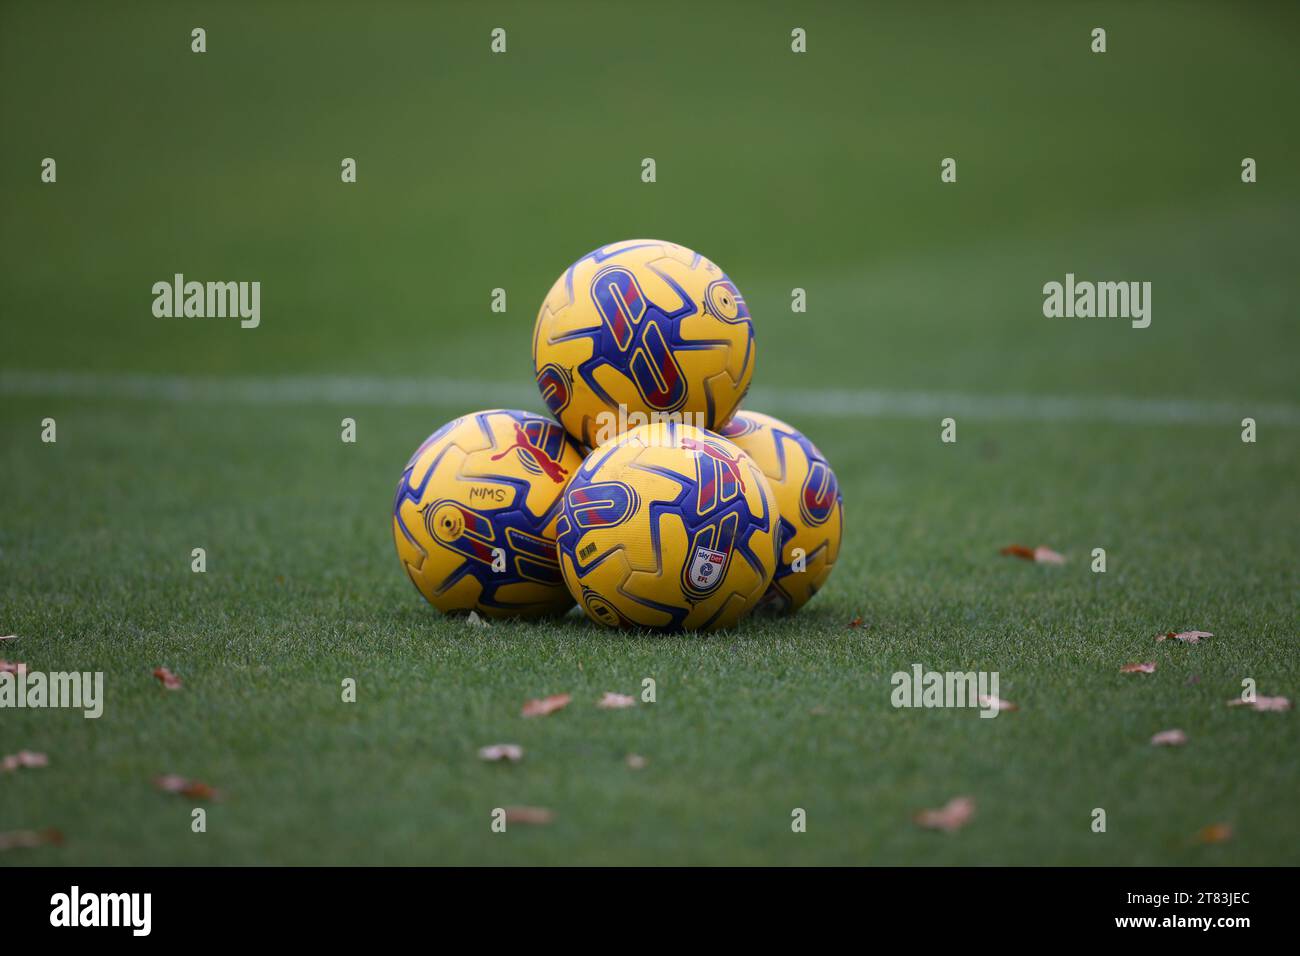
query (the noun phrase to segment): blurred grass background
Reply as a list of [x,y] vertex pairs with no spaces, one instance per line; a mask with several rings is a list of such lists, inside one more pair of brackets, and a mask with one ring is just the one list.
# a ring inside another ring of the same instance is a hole
[[[1260,444],[1242,445],[1236,420],[1183,426],[962,422],[957,446],[940,446],[937,421],[799,417],[837,469],[846,499],[846,551],[827,588],[800,617],[710,638],[618,638],[573,622],[475,632],[424,607],[394,560],[386,517],[397,470],[424,434],[467,407],[164,403],[0,392],[0,632],[21,634],[2,654],[39,670],[105,669],[110,702],[98,723],[67,712],[0,711],[0,751],[48,751],[50,768],[0,776],[0,830],[59,825],[65,848],[4,855],[3,862],[1296,863],[1294,717],[1226,709],[1243,676],[1296,696],[1297,432],[1260,414]],[[1295,407],[1296,383],[1297,7],[1286,4],[685,4],[334,4],[0,4],[0,374],[48,371],[265,378],[311,375],[489,380],[528,390],[531,323],[545,290],[570,261],[599,244],[636,235],[673,239],[716,259],[747,295],[759,339],[755,391],[763,386],[1206,400]],[[890,709],[888,674],[918,661],[930,668],[995,668],[1021,711],[996,718]],[[261,280],[263,324],[153,318],[151,285],[178,271],[195,280]],[[1082,279],[1152,281],[1153,324],[1043,318],[1041,286],[1069,272]],[[229,793],[203,837],[189,834],[189,803],[151,792],[149,777],[169,771],[205,779]],[[909,815],[961,792],[977,798],[977,820],[953,838],[914,830]],[[488,810],[522,802],[552,806],[554,826],[493,837]],[[589,706],[605,689],[633,693],[644,675],[660,680],[660,704],[608,715]],[[1072,559],[1058,570],[996,557],[1009,542],[1052,545]],[[536,723],[515,716],[525,697],[574,691],[570,710]],[[475,747],[515,739],[530,751],[520,767],[480,766]],[[1152,643],[1154,633],[1191,626],[1217,634],[1198,648]],[[1190,834],[1219,820],[1237,828],[1229,844],[1198,847]],[[1189,732],[1187,749],[1157,752],[1145,740],[1172,725]],[[160,663],[182,673],[187,689],[166,696],[148,675]],[[1159,660],[1149,678],[1115,673],[1128,660]],[[342,676],[359,678],[358,705],[337,704]],[[359,444],[338,442],[338,420],[358,416]],[[1108,574],[1087,572],[1090,548],[1109,548]],[[208,547],[209,573],[190,574],[189,549]],[[791,807],[809,809],[808,834],[789,833]],[[58,445],[37,441],[44,416],[59,419]],[[1087,829],[1094,806],[1111,814],[1107,836]],[[489,54],[489,30],[507,28],[508,53]],[[1088,52],[1092,27],[1108,29],[1108,53]],[[1259,183],[1240,183],[1242,157],[1259,160]],[[43,157],[58,160],[58,185],[38,181]],[[339,182],[342,157],[358,159],[359,182]],[[938,182],[943,157],[958,159],[958,183]],[[492,288],[508,289],[508,313],[489,312]],[[794,26],[808,30],[808,54],[789,52]],[[789,312],[794,286],[808,289],[808,313]],[[194,26],[207,29],[208,53],[189,52]],[[657,159],[658,183],[639,182],[645,156]],[[650,757],[640,774],[622,764],[628,750]]]
[[[7,313],[5,366],[270,374],[305,372],[428,375],[482,368],[484,377],[529,378],[528,337],[540,298],[570,261],[600,244],[633,236],[665,237],[705,252],[733,275],[759,321],[758,383],[1080,392],[1294,399],[1292,298],[1271,279],[1293,268],[1298,185],[1287,169],[1300,144],[1293,113],[1300,15],[1291,4],[888,5],[672,4],[617,10],[601,4],[268,4],[5,4],[0,42],[0,97],[7,147],[0,158],[6,209],[0,236]],[[202,279],[260,279],[265,326],[237,335],[229,323],[154,319],[150,287],[177,272]],[[1065,275],[1153,282],[1154,325],[1138,334],[1117,321],[1048,321],[1041,316],[1042,285]],[[39,183],[39,161],[49,155],[60,163],[57,187]],[[809,313],[790,314],[790,288],[808,289]],[[1240,183],[1242,157],[1258,159],[1259,183]],[[489,31],[508,29],[508,53],[489,53]],[[790,53],[790,29],[808,30],[808,54]],[[1108,29],[1108,53],[1090,53],[1090,29]],[[955,157],[959,182],[942,186],[938,163]],[[358,160],[359,182],[340,183],[342,157]],[[491,289],[509,292],[507,315],[489,312]],[[190,53],[190,29],[204,26],[209,52]],[[640,183],[640,161],[655,157],[659,182]]]

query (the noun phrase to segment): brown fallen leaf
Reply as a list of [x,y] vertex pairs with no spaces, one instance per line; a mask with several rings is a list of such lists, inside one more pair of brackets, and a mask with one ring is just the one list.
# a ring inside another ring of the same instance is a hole
[[0,673],[12,673],[17,675],[21,675],[27,673],[27,665],[22,662],[11,662],[6,660],[0,659]]
[[914,815],[913,820],[917,825],[927,829],[935,829],[950,833],[957,831],[966,825],[974,815],[975,805],[973,799],[966,797],[955,797],[947,802],[942,808],[921,810]]
[[1269,697],[1265,696],[1257,696],[1252,702],[1238,698],[1227,701],[1228,706],[1246,706],[1255,711],[1268,712],[1283,712],[1291,709],[1291,702],[1288,698],[1280,696]]
[[1038,563],[1059,565],[1065,563],[1064,556],[1051,549],[1041,545],[1032,549],[1022,545],[1014,544],[1000,549],[1000,555],[1011,556]]
[[561,694],[530,700],[525,703],[520,714],[525,717],[545,716],[562,709],[570,703],[572,698],[570,694]]
[[554,813],[546,808],[529,806],[505,807],[507,825],[511,823],[527,825],[548,825],[554,820]]
[[1184,732],[1180,729],[1171,729],[1156,733],[1150,740],[1151,744],[1157,746],[1181,746],[1186,744],[1188,738]]
[[60,846],[64,843],[64,836],[60,830],[53,828],[49,828],[38,831],[23,830],[0,833],[0,852],[20,848],[35,848],[43,845]]
[[637,754],[628,754],[625,759],[626,765],[631,769],[638,770],[643,769],[648,765],[648,760],[644,756]]
[[181,679],[166,667],[157,667],[153,672],[153,676],[159,680],[164,688],[168,690],[176,690],[181,688],[183,684]]
[[33,768],[44,767],[48,765],[48,756],[43,753],[22,750],[15,754],[7,755],[0,759],[0,769],[7,772],[21,768]]
[[858,616],[852,619],[848,624],[849,628],[865,627],[862,617]]
[[1290,710],[1292,705],[1288,698],[1280,696],[1274,696],[1270,697],[1257,697],[1253,709],[1260,711],[1269,711],[1278,712]]
[[1018,705],[1007,700],[991,695],[980,695],[977,699],[980,707],[987,709],[995,709],[999,711],[1019,711]]
[[1191,644],[1197,644],[1204,638],[1214,636],[1211,632],[1195,630],[1176,633],[1172,631],[1156,636],[1156,641],[1159,642],[1171,639],[1177,640]]
[[1215,844],[1227,842],[1233,835],[1233,830],[1230,825],[1223,823],[1216,823],[1207,826],[1198,831],[1193,838],[1195,842],[1203,844]]
[[604,709],[622,709],[636,706],[637,701],[635,697],[620,694],[612,692],[605,692],[602,697],[597,703],[597,707]]
[[218,800],[222,799],[220,791],[203,782],[182,777],[178,775],[164,775],[154,778],[154,786],[162,792],[175,793],[189,798]]
[[1124,665],[1119,669],[1123,673],[1153,673],[1156,669],[1156,664],[1153,662],[1143,662],[1141,663],[1129,663]]
[[497,744],[483,747],[478,750],[478,757],[485,761],[499,761],[518,762],[522,759],[524,752],[521,746],[514,744]]

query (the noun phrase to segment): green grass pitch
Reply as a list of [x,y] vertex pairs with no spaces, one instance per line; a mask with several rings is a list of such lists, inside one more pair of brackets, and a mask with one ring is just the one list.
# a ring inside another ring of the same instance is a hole
[[[1287,6],[994,4],[990,8],[656,4],[657,17],[607,5],[204,5],[50,4],[0,7],[0,636],[0,657],[40,671],[104,671],[106,713],[0,709],[0,753],[46,752],[50,766],[0,772],[0,832],[58,827],[64,845],[0,853],[0,864],[1294,864],[1300,861],[1296,715],[1227,707],[1249,677],[1263,694],[1297,697],[1300,421],[1295,304],[1297,13]],[[391,493],[409,452],[445,419],[493,404],[536,407],[528,349],[536,306],[564,265],[596,245],[636,235],[673,239],[717,259],[746,295],[757,326],[754,408],[790,419],[819,445],[837,471],[845,502],[844,550],[827,587],[801,614],[707,636],[615,635],[578,619],[478,628],[436,615],[405,579],[390,542]],[[152,317],[150,285],[173,275],[262,281],[262,325]],[[933,670],[996,670],[1015,712],[893,709],[889,676],[916,663]],[[1041,287],[1065,276],[1153,282],[1153,324],[1043,317]],[[152,778],[172,772],[217,786],[204,834],[191,833],[191,800],[154,790]],[[918,829],[911,815],[960,794],[976,800],[972,822],[951,835]],[[553,823],[491,832],[494,807],[547,806]],[[654,678],[658,701],[617,712],[594,706],[605,690],[638,695],[643,678]],[[1013,542],[1064,552],[1059,568],[999,556]],[[524,700],[564,692],[574,701],[548,718],[520,718]],[[503,741],[525,748],[520,764],[484,764],[476,749]],[[1192,627],[1215,634],[1196,647],[1153,637]],[[1216,822],[1233,828],[1229,841],[1206,845],[1194,835]],[[1150,736],[1182,728],[1186,747],[1155,748]],[[185,685],[168,693],[150,674],[164,665]],[[339,183],[341,158],[357,158],[358,183]],[[1108,52],[1089,52],[1089,30],[1107,27]],[[940,159],[957,158],[958,182],[939,183]],[[789,52],[794,26],[808,30],[808,54]],[[192,27],[208,30],[208,53],[190,53]],[[957,443],[940,442],[940,418],[957,418]],[[508,53],[487,49],[495,26],[508,29]],[[57,184],[39,182],[42,158],[58,160]],[[1258,160],[1259,182],[1241,183],[1241,158]],[[808,313],[790,312],[793,287],[807,289]],[[357,420],[357,443],[339,441],[341,418]],[[1158,663],[1153,675],[1119,673],[1134,660]],[[496,287],[509,292],[505,315],[488,311]],[[645,156],[657,159],[658,182],[639,181]],[[193,547],[207,549],[207,573],[191,573]],[[1240,441],[1245,416],[1258,419],[1258,441]],[[1106,548],[1107,572],[1090,571],[1092,548]],[[42,419],[57,420],[57,443],[41,442]]]

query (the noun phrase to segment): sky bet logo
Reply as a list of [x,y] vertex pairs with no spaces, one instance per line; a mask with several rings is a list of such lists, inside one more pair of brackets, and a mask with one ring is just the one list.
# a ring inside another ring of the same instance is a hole
[[131,927],[134,936],[149,936],[151,929],[151,893],[81,893],[78,886],[72,885],[70,893],[58,893],[51,897],[52,910],[49,923],[55,927]]

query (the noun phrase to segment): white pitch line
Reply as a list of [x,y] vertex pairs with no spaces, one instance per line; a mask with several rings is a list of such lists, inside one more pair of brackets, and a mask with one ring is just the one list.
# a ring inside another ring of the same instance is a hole
[[1239,429],[1242,418],[1251,417],[1260,425],[1300,426],[1300,406],[1246,401],[1208,401],[1189,399],[1140,399],[1136,398],[1026,395],[979,395],[963,393],[857,390],[752,390],[766,401],[754,403],[755,407],[776,406],[805,413],[837,417],[856,417],[937,419],[949,416],[991,421],[1034,422],[1058,422],[1067,421],[1147,425],[1228,425]]
[[[314,404],[390,406],[505,407],[541,408],[539,395],[527,382],[502,383],[471,379],[310,376],[263,378],[223,378],[144,374],[0,370],[0,394],[10,396],[275,405]],[[1113,423],[1143,425],[1216,425],[1239,428],[1242,417],[1252,417],[1261,425],[1300,426],[1300,406],[1275,403],[1072,396],[996,395],[910,391],[755,388],[745,405],[777,414],[849,418],[918,419],[964,418],[984,421]]]
[[0,370],[0,394],[36,397],[106,398],[160,401],[281,405],[322,403],[345,405],[457,405],[483,407],[541,406],[538,390],[528,382],[496,383],[481,380],[419,379],[396,379],[338,376],[316,376],[261,378],[226,378],[126,373],[98,373]]

